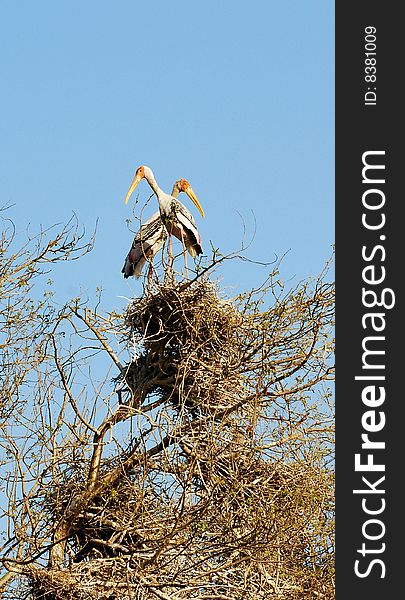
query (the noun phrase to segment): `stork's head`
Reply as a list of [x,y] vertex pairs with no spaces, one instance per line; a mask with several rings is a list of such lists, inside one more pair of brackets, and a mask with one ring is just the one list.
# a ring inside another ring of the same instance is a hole
[[175,186],[179,191],[180,192],[185,192],[188,196],[193,202],[196,206],[203,217],[205,216],[202,208],[191,186],[188,181],[184,179],[179,179],[181,180],[176,181]]
[[142,179],[145,178],[150,181],[150,180],[154,180],[154,176],[152,171],[148,166],[141,165],[137,170],[135,174],[134,178],[128,191],[125,200],[126,205],[128,201],[133,192]]

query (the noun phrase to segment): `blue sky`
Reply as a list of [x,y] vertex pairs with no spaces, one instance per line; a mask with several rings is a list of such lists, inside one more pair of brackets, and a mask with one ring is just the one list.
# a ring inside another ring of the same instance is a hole
[[[23,236],[27,223],[34,229],[70,219],[73,210],[89,232],[98,218],[98,231],[94,251],[82,260],[57,270],[55,282],[61,301],[82,292],[92,296],[97,285],[104,287],[104,309],[119,309],[126,305],[123,297],[141,294],[141,281],[122,279],[121,266],[133,238],[125,221],[132,216],[132,205],[124,206],[124,197],[137,167],[144,163],[153,169],[161,187],[167,191],[180,176],[189,180],[206,212],[204,221],[193,208],[206,251],[211,243],[225,253],[239,249],[245,221],[248,239],[256,229],[253,242],[245,254],[251,259],[268,262],[288,251],[281,274],[294,282],[318,273],[330,255],[334,236],[334,3],[329,0],[225,2],[155,1],[149,4],[133,1],[21,1],[0,3],[0,55],[2,86],[0,121],[0,205],[12,205],[9,214]],[[219,274],[229,295],[259,285],[270,269],[243,262],[227,263]],[[150,196],[149,187],[143,181],[138,188],[141,202]],[[147,215],[158,209],[156,200],[149,204]]]

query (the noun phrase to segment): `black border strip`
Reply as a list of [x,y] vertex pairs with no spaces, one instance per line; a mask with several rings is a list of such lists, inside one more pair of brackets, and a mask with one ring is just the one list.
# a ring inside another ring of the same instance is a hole
[[[403,240],[405,236],[401,209],[405,202],[401,176],[405,171],[403,143],[404,113],[401,86],[404,69],[401,64],[404,56],[404,25],[399,14],[401,3],[357,0],[351,3],[336,2],[336,276],[337,284],[336,327],[337,347],[336,426],[337,430],[336,491],[337,508],[336,531],[336,595],[338,600],[353,598],[370,600],[402,596],[403,562],[401,548],[404,528],[402,517],[404,511],[402,489],[405,430],[403,412],[404,399],[402,377],[405,368],[401,343],[405,326],[401,317],[403,266]],[[359,455],[357,472],[355,466],[355,455]]]

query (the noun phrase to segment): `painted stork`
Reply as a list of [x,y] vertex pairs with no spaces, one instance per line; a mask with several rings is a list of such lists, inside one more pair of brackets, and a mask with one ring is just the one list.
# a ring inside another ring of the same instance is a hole
[[176,197],[176,190],[185,191],[190,198],[204,217],[204,212],[193,190],[186,180],[180,180],[176,182],[173,190],[175,194],[170,195],[165,193],[158,185],[152,171],[149,167],[142,165],[137,170],[134,177],[125,199],[126,204],[133,192],[143,178],[145,178],[156,195],[158,200],[161,219],[169,235],[169,256],[172,265],[173,258],[171,234],[181,241],[183,248],[183,252],[186,270],[188,276],[186,252],[187,250],[193,258],[202,253],[201,239],[194,219],[192,215],[188,210]]
[[[167,238],[167,233],[162,221],[160,211],[157,211],[142,225],[136,234],[133,241],[132,246],[125,260],[122,271],[125,279],[131,276],[140,277],[141,273],[146,262],[149,262],[148,282],[150,282],[152,274],[152,262],[153,258],[162,247]],[[177,199],[180,193],[184,192],[195,197],[195,195],[189,183],[184,179],[180,179],[175,182],[172,191],[172,198]],[[202,252],[200,240],[197,241],[200,249],[200,253]],[[197,252],[193,246],[191,251]]]

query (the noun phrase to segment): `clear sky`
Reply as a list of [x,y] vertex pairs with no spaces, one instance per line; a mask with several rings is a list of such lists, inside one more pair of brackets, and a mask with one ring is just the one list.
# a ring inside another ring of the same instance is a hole
[[[98,285],[104,287],[104,309],[122,309],[128,296],[141,294],[141,282],[122,278],[121,268],[132,239],[126,220],[132,216],[132,204],[124,206],[124,197],[138,165],[150,165],[165,192],[181,176],[189,180],[206,212],[204,221],[192,207],[206,250],[211,242],[224,253],[240,248],[244,220],[248,239],[255,232],[254,240],[245,254],[253,260],[271,261],[289,251],[282,268],[283,275],[296,283],[303,278],[318,274],[331,252],[334,235],[334,3],[330,0],[272,0],[191,2],[182,0],[144,2],[124,0],[7,1],[0,3],[1,110],[0,115],[0,205],[13,205],[8,213],[22,233],[30,222],[32,230],[68,220],[74,211],[89,232],[98,218],[96,246],[91,254],[57,272],[58,296],[67,299],[82,291],[91,296]],[[220,273],[229,294],[261,284],[270,269],[237,261],[226,264]],[[151,193],[145,181],[137,187],[142,201]],[[147,215],[157,210],[157,201],[152,200]],[[180,198],[191,209],[187,197]]]

